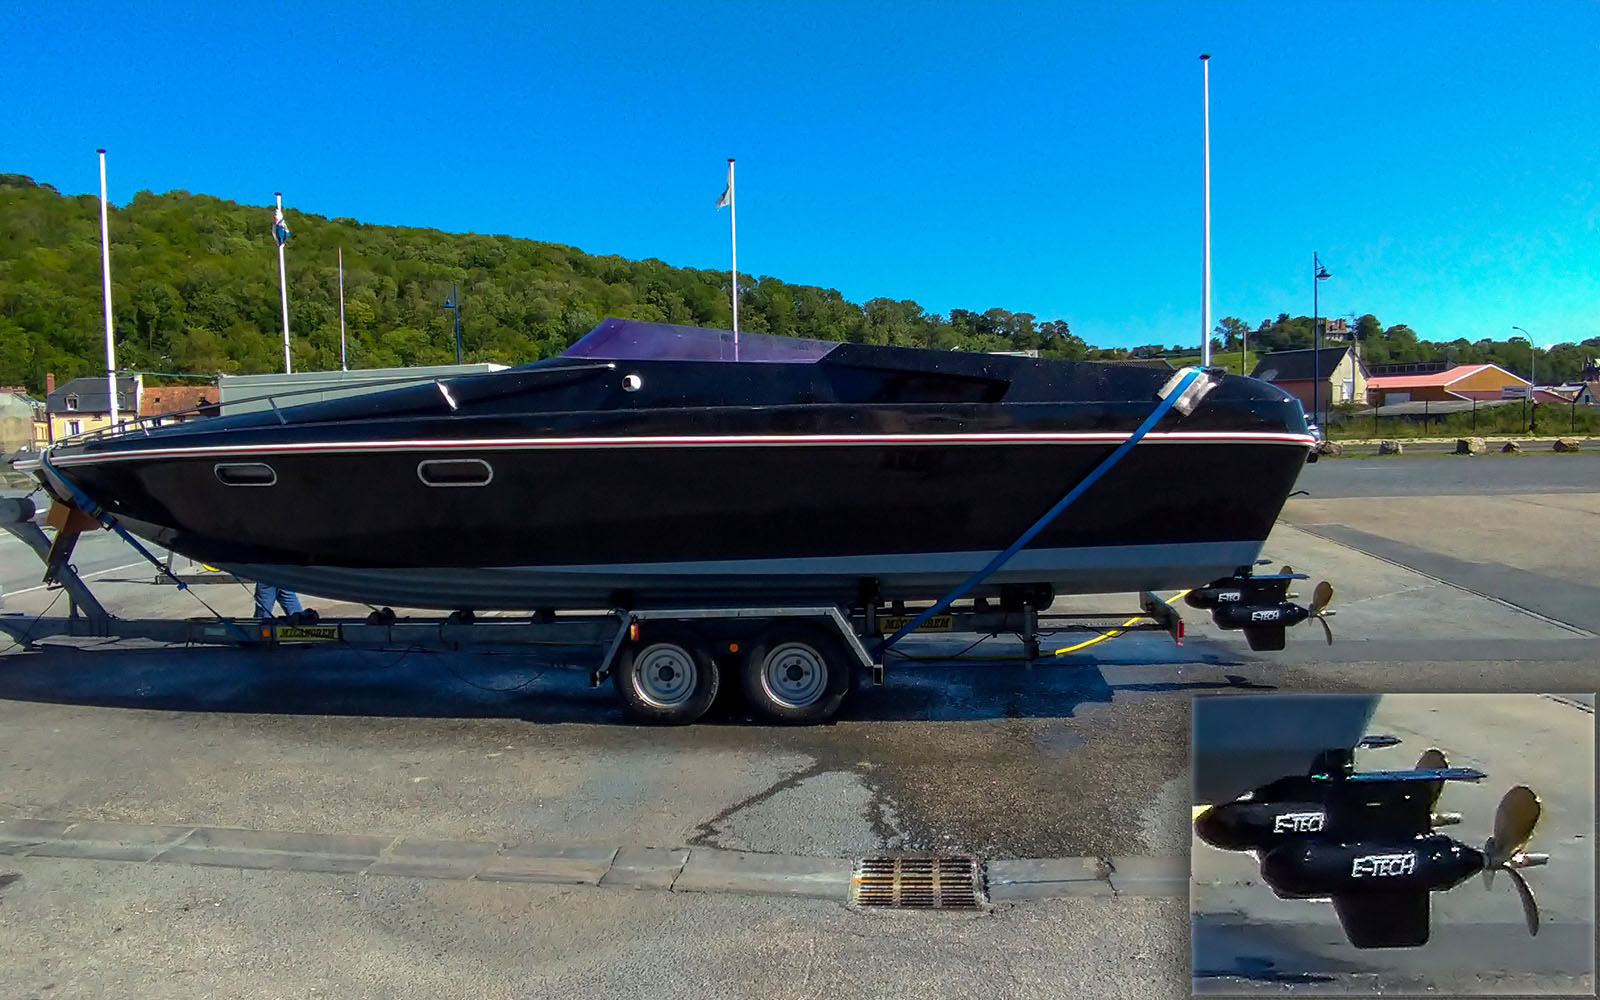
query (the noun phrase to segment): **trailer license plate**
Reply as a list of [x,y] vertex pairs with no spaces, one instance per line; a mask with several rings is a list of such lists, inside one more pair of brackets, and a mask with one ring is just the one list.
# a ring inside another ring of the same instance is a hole
[[320,626],[280,626],[276,628],[275,637],[279,642],[296,641],[338,641],[340,637],[339,625],[322,625]]
[[[946,614],[933,616],[915,631],[924,632],[951,631],[953,627],[953,616]],[[881,631],[886,634],[895,632],[913,620],[914,616],[881,616],[877,619]]]

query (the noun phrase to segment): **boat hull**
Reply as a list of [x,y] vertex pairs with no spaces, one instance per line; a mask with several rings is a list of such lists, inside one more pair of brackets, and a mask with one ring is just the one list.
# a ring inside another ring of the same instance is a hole
[[[987,562],[994,552],[932,552],[811,559],[778,559],[571,566],[502,566],[478,568],[416,567],[385,569],[269,564],[224,564],[224,568],[246,578],[268,580],[297,591],[392,607],[499,609],[711,606],[810,604],[857,604],[863,581],[871,580],[873,593],[886,600],[931,600],[954,588]],[[1225,575],[1259,555],[1261,542],[1025,550],[976,593],[990,596],[1006,585],[1048,584],[1057,593],[1112,593],[1183,587]]]
[[[313,595],[395,606],[473,610],[799,601],[854,604],[871,592],[888,599],[938,598],[1009,546],[1129,439],[1176,380],[1172,373],[1131,366],[805,341],[607,319],[560,358],[494,374],[465,376],[370,394],[75,440],[52,448],[40,467],[57,496],[94,503],[139,536],[185,555]],[[1279,389],[1253,379],[1207,375],[1203,389],[1170,408],[1130,451],[1024,547],[989,584],[1043,584],[1062,594],[1203,585],[1255,558],[1313,445],[1299,405]]]
[[[202,447],[203,454],[138,453],[64,460],[58,470],[87,495],[111,498],[106,506],[130,531],[160,545],[252,578],[325,597],[405,607],[496,609],[697,603],[730,604],[773,601],[855,602],[866,580],[886,599],[932,599],[972,574],[1023,532],[1108,455],[1122,435],[1064,435],[1019,441],[995,434],[902,442],[836,435],[820,442],[800,436],[762,441],[719,439],[571,443],[323,442],[317,446]],[[1057,593],[1114,592],[1200,585],[1255,559],[1304,460],[1304,445],[1286,439],[1168,434],[1147,438],[989,582],[1050,585]],[[424,462],[467,457],[491,472],[482,486],[429,486],[417,472]],[[266,466],[274,477],[270,488],[226,484],[217,471],[239,465]]]

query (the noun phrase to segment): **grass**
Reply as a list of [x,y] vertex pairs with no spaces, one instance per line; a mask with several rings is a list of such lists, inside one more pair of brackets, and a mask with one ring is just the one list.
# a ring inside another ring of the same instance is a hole
[[[1235,351],[1212,352],[1212,366],[1224,368],[1231,374],[1249,374],[1254,368],[1258,360],[1257,353],[1247,349],[1244,369],[1241,373],[1239,353]],[[1202,357],[1198,354],[1165,358],[1176,368],[1200,365]]]
[[1471,412],[1421,418],[1395,417],[1378,418],[1337,414],[1326,430],[1330,440],[1373,439],[1405,440],[1432,437],[1500,436],[1523,437],[1577,436],[1582,437],[1600,436],[1600,408],[1580,406],[1574,411],[1570,406],[1542,405],[1540,411],[1537,429],[1530,431],[1520,406],[1502,406],[1478,409],[1475,420]]

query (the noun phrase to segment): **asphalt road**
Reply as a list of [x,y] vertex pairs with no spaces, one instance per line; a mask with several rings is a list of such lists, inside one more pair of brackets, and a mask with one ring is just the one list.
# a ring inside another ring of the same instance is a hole
[[[731,707],[710,723],[673,731],[626,726],[606,692],[588,689],[578,658],[294,649],[273,654],[112,644],[0,654],[0,816],[467,841],[597,843],[850,858],[877,851],[966,851],[987,858],[1139,856],[1180,860],[1189,849],[1189,700],[1237,691],[1593,691],[1597,645],[1581,614],[1528,609],[1522,590],[1454,582],[1455,563],[1412,569],[1413,551],[1366,552],[1364,536],[1331,537],[1321,526],[1336,525],[1475,565],[1497,565],[1582,587],[1590,575],[1574,541],[1593,534],[1594,458],[1384,461],[1375,475],[1358,459],[1312,465],[1265,554],[1337,584],[1336,644],[1301,626],[1281,654],[1256,654],[1191,611],[1189,641],[1131,635],[1032,669],[1008,660],[947,666],[894,663],[884,688],[858,690],[837,725],[798,731],[753,726]],[[1001,904],[988,914],[863,914],[831,901],[502,884],[0,856],[0,995],[428,996],[810,996],[841,991],[912,996],[1184,996],[1190,991],[1187,904],[1176,896],[1099,896]],[[120,615],[204,615],[195,594],[227,614],[247,611],[246,587],[159,588],[137,566],[96,579],[99,594]],[[1511,988],[1545,991],[1592,983],[1592,966],[1515,978],[1466,963],[1482,942],[1440,934],[1440,966],[1419,976],[1437,991]],[[1377,474],[1398,505],[1449,495],[1449,519],[1349,497]],[[1236,970],[1244,984],[1282,983],[1305,970],[1274,956]],[[1383,976],[1330,961],[1323,972],[1337,988],[1370,989]],[[38,580],[32,557],[0,548],[0,577]],[[5,611],[38,616],[54,595],[11,592]],[[977,637],[917,639],[915,655],[954,653]],[[997,638],[977,651],[1012,656],[1018,647]],[[1524,493],[1509,489],[1500,466],[1527,479]],[[1387,985],[1419,982],[1415,969]]]
[[1437,455],[1405,457],[1325,459],[1307,466],[1297,485],[1314,498],[1331,498],[1479,496],[1491,494],[1593,493],[1600,489],[1600,453],[1553,454],[1534,452],[1513,456],[1494,455],[1472,456]]
[[[1600,459],[1514,462],[1519,471],[1550,471],[1561,489],[1547,489],[1543,483],[1511,491],[1503,478],[1508,461],[1450,468],[1443,459],[1381,468],[1353,467],[1350,478],[1360,480],[1386,475],[1391,492],[1378,497],[1339,497],[1344,490],[1318,490],[1312,480],[1310,497],[1292,502],[1284,513],[1285,521],[1315,535],[1449,582],[1456,586],[1593,632],[1600,631],[1600,584],[1592,574],[1593,550],[1588,541],[1600,534]],[[1587,491],[1579,491],[1583,471],[1596,474]]]

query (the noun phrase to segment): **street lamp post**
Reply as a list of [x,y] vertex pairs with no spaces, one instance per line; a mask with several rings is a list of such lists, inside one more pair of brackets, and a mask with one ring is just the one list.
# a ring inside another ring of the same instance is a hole
[[462,364],[462,352],[459,313],[460,315],[459,296],[456,283],[452,283],[452,295],[441,308],[453,310],[456,360],[457,365]]
[[1535,347],[1531,335],[1524,329],[1518,326],[1512,326],[1512,330],[1524,333],[1524,337],[1511,339],[1524,339],[1528,344],[1530,351],[1530,374],[1528,391],[1525,400],[1525,416],[1530,412],[1534,415],[1529,420],[1529,433],[1533,433],[1536,429],[1536,401],[1532,398],[1536,385],[1536,360]]
[[1314,251],[1313,259],[1313,418],[1326,436],[1326,421],[1318,416],[1320,409],[1320,332],[1318,320],[1319,305],[1318,300],[1319,283],[1329,278],[1330,274],[1320,263],[1317,253]]

